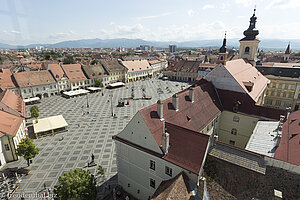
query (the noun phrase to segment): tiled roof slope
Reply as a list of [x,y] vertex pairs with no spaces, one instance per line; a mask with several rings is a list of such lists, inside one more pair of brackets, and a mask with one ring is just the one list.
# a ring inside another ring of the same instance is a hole
[[12,74],[10,70],[8,69],[1,69],[0,72],[0,89],[5,90],[3,89],[10,88],[16,88],[16,87],[12,79]]
[[[252,115],[257,117],[275,120],[280,120],[280,115],[285,115],[285,111],[279,109],[261,106],[255,105],[255,103],[253,99],[248,96],[248,94],[231,91],[227,90],[223,90],[217,89],[217,91],[223,107],[225,110],[239,113],[244,114]],[[239,104],[237,109],[235,112],[234,109],[235,105],[238,101],[238,105]]]
[[21,116],[25,118],[26,117],[25,104],[21,97],[17,95],[11,91],[7,89],[1,93],[0,94],[0,108],[4,110],[5,111],[17,116]]
[[100,62],[109,72],[120,71],[124,70],[126,68],[122,65],[121,65],[117,59],[101,59]]
[[213,68],[217,66],[217,64],[205,64],[200,61],[194,61],[178,60],[180,61],[176,61],[166,68],[167,71],[181,72],[185,72],[196,73],[198,72],[200,67],[202,67]]
[[0,137],[5,134],[13,135],[17,135],[16,134],[23,120],[22,118],[8,113],[4,111],[0,110]]
[[49,64],[48,66],[50,69],[55,79],[58,81],[62,79],[64,75],[65,74],[63,70],[59,64]]
[[[199,132],[214,118],[221,113],[221,106],[214,88],[212,84],[206,80],[202,79],[194,89],[194,102],[192,103],[189,99],[189,90],[187,89],[177,94],[179,102],[179,109],[177,112],[172,105],[172,97],[167,99],[163,101],[163,118],[168,122],[194,131]],[[157,104],[153,104],[139,111],[156,141],[158,145],[161,145],[161,137],[163,125],[159,118],[157,114]]]
[[87,78],[83,72],[81,68],[81,65],[79,64],[63,64],[65,65],[61,65],[64,71],[67,75],[71,82],[74,82],[83,80],[87,80]]
[[147,60],[135,60],[133,61],[122,61],[122,63],[128,70],[128,72],[134,72],[148,70],[152,69],[152,68],[149,64]]
[[99,65],[93,65],[83,66],[83,68],[85,72],[88,77],[88,78],[92,79],[104,77],[108,76],[108,74],[101,64],[97,64]]
[[26,87],[43,85],[52,84],[56,82],[48,70],[43,70],[41,71],[31,71],[14,73],[13,75],[17,83],[20,88]]
[[300,111],[296,111],[292,113],[291,113],[287,121],[283,124],[282,131],[282,137],[278,148],[276,149],[274,157],[278,159],[298,165],[300,165]]

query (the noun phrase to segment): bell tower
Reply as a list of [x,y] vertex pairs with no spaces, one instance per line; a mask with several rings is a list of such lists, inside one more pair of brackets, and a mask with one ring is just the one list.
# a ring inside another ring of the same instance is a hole
[[221,48],[219,50],[218,63],[220,64],[221,62],[224,66],[226,63],[227,56],[226,45],[226,31],[225,34],[223,41],[223,44]]
[[257,16],[256,18],[255,13],[256,9],[254,9],[254,11],[253,15],[250,19],[250,24],[247,30],[245,30],[243,34],[246,36],[239,41],[240,43],[239,57],[242,58],[248,59],[249,62],[254,66],[256,65],[258,48],[258,45],[260,41],[256,37],[259,33],[259,31],[255,28]]
[[290,43],[289,43],[283,56],[284,60],[282,61],[286,63],[289,62],[289,60],[291,53],[290,47]]

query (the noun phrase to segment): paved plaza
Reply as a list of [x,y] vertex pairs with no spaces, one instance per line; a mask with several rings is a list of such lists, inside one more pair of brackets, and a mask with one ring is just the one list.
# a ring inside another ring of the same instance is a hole
[[[105,170],[105,183],[99,188],[98,199],[102,198],[108,190],[108,185],[113,186],[117,184],[117,180],[116,175],[117,171],[115,150],[112,136],[118,134],[127,124],[136,113],[140,109],[155,103],[159,98],[166,99],[182,89],[187,87],[187,83],[158,80],[159,79],[152,79],[125,84],[127,85],[122,88],[118,88],[110,90],[104,88],[104,97],[100,92],[78,97],[67,99],[60,96],[55,96],[43,99],[37,104],[40,110],[40,118],[58,115],[63,115],[69,125],[69,131],[50,136],[35,139],[35,144],[41,150],[29,168],[32,172],[23,178],[16,193],[28,193],[43,192],[44,183],[49,187],[53,188],[58,182],[58,177],[71,169],[78,168],[88,169],[91,173],[96,174],[96,166],[92,167],[86,166],[91,160],[91,154],[93,153],[95,157],[95,163],[103,166]],[[120,98],[127,98],[131,97],[132,89],[134,85],[135,100],[130,99],[130,104],[123,107],[116,106]],[[22,167],[26,167],[27,163],[22,157],[17,162],[9,163],[4,168]],[[146,94],[152,96],[152,100],[142,100],[142,88],[146,88]],[[113,110],[116,118],[111,117],[111,95],[113,95]],[[27,116],[31,116],[29,110],[31,106],[26,106]],[[162,91],[158,95],[158,87]]]

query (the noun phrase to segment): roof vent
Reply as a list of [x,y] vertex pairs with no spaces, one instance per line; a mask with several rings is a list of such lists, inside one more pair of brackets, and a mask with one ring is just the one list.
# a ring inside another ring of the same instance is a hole
[[192,119],[187,115],[186,114],[187,121],[190,121]]

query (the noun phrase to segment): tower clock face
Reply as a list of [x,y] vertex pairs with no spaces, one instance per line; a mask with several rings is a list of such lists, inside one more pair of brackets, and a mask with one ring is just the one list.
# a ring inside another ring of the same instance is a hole
[[253,22],[249,24],[253,26],[255,24]]

